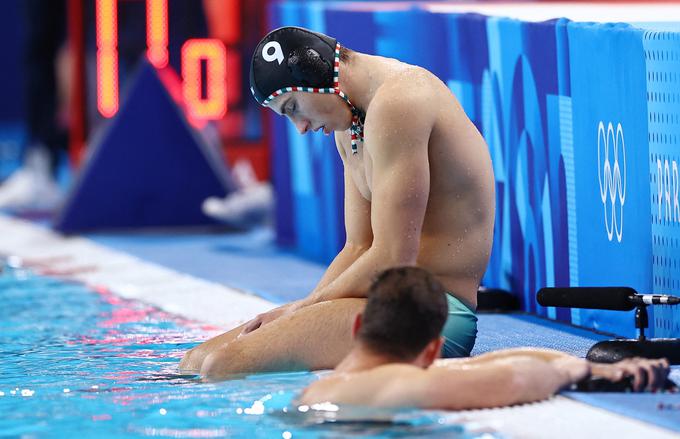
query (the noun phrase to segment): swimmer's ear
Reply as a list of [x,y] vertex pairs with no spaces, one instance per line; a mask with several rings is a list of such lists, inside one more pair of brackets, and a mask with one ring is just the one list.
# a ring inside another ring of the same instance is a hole
[[355,318],[355,319],[352,330],[352,335],[355,339],[361,327],[362,323],[362,313],[358,313]]
[[445,341],[445,337],[444,336],[440,336],[438,339],[438,342],[436,348],[436,355],[435,360],[441,358],[441,353],[443,345]]
[[433,362],[441,357],[441,351],[443,344],[445,340],[443,336],[441,336],[432,340],[429,345],[426,349],[429,349],[426,360],[427,364],[428,368]]
[[441,349],[444,341],[444,337],[438,337],[430,341],[416,358],[412,364],[426,369],[430,367],[435,361],[441,357]]

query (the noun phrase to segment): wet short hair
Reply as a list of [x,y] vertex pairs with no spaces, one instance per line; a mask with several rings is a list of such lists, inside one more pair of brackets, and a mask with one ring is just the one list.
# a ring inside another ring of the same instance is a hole
[[416,267],[400,267],[388,269],[379,274],[369,289],[366,306],[362,319],[362,324],[357,334],[357,339],[366,347],[377,354],[386,355],[398,360],[409,361],[413,359],[434,339],[439,337],[448,315],[448,306],[445,289],[439,281],[426,270]]
[[339,57],[340,61],[341,61],[345,63],[349,62],[353,56],[354,52],[350,49],[344,46],[341,46],[340,49]]

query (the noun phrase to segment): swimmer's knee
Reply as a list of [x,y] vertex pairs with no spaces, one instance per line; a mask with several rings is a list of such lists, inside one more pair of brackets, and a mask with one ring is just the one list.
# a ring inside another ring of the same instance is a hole
[[201,344],[187,351],[184,355],[179,364],[180,371],[198,373],[206,356],[210,353],[203,344]]
[[212,380],[220,379],[224,379],[233,374],[240,373],[248,371],[248,368],[244,369],[240,361],[236,361],[234,350],[229,346],[225,346],[224,348],[208,353],[202,361],[202,364],[200,368],[200,375],[204,378]]
[[200,366],[199,362],[197,358],[198,357],[196,347],[186,351],[180,361],[179,366],[180,371],[191,372],[200,370]]
[[220,360],[221,355],[217,352],[213,352],[204,357],[200,369],[200,375],[206,378],[215,378],[217,374],[218,365],[221,363]]

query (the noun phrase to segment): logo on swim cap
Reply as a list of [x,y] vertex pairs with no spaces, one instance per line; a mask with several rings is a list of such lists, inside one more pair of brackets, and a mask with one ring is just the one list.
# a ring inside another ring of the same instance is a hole
[[[274,41],[270,41],[263,47],[262,54],[263,59],[268,62],[272,62],[277,60],[279,65],[284,61],[284,55],[281,46],[278,42]],[[271,49],[275,49],[273,53],[269,53]]]

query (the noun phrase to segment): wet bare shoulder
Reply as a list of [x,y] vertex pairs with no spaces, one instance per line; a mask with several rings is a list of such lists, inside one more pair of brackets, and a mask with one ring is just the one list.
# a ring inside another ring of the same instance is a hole
[[402,145],[412,147],[414,143],[419,143],[426,147],[429,136],[436,119],[438,108],[436,94],[430,84],[430,80],[427,75],[422,69],[410,68],[395,75],[378,89],[367,111],[365,127],[366,148],[372,156],[377,150],[386,151],[390,148]]
[[342,404],[378,406],[407,405],[411,400],[412,395],[410,391],[405,391],[404,383],[412,380],[424,374],[423,370],[412,365],[400,364],[391,364],[378,367],[367,371],[352,373],[343,373],[333,374],[310,385],[297,400],[303,404],[311,404],[323,402],[330,402]]
[[427,115],[433,112],[433,104],[437,97],[437,88],[432,74],[422,68],[410,66],[395,74],[378,89],[367,111],[367,125],[371,118],[386,118],[407,121],[412,120],[413,116]]

